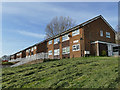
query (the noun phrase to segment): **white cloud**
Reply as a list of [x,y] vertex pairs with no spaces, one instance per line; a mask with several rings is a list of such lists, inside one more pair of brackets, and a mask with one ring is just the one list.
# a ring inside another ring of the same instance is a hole
[[[83,9],[79,9],[79,11],[71,10],[72,9],[56,6],[55,6],[49,3],[32,3],[34,4],[28,3],[22,3],[22,4],[17,3],[13,5],[11,4],[3,4],[3,9],[4,7],[3,11],[4,9],[3,13],[7,14],[11,14],[16,15],[21,17],[25,17],[26,20],[28,20],[28,22],[38,24],[38,22],[42,21],[43,22],[49,22],[49,20],[53,18],[55,16],[68,16],[68,15],[74,19],[79,23],[82,23],[79,21],[85,21],[83,20],[90,19],[90,18],[95,16],[100,14],[97,14],[99,13],[93,12],[91,13]],[[114,21],[117,19],[113,19],[111,21],[115,20]],[[43,17],[45,18],[40,18]],[[85,7],[87,7],[86,5]],[[89,6],[88,7],[89,9]]]
[[[18,16],[18,18],[17,18],[20,22],[19,24],[21,24],[21,21],[23,19],[19,19],[19,17],[21,18],[25,19],[28,24],[24,23],[24,27],[25,25],[28,26],[33,26],[30,24],[40,25],[44,23],[48,23],[54,16],[68,16],[68,15],[76,21],[78,25],[79,24],[82,23],[82,22],[94,17],[100,15],[100,14],[105,15],[106,19],[111,23],[116,23],[118,19],[116,17],[114,18],[109,16],[109,14],[106,14],[106,11],[99,12],[95,11],[95,13],[93,10],[92,14],[90,11],[86,10],[83,9],[85,8],[81,8],[78,10],[71,9],[55,5],[48,3],[41,3],[43,2],[35,3],[26,3],[22,2],[24,3],[15,3],[17,4],[13,3],[9,4],[3,3],[3,9],[4,11],[2,12],[9,15],[7,16],[12,15]],[[82,6],[80,7],[85,7],[89,8],[89,6],[85,5],[87,6]],[[14,21],[16,19],[15,17]]]
[[120,0],[16,0],[18,1],[14,0],[3,0],[3,2],[118,2]]
[[40,34],[31,32],[20,30],[17,31],[17,32],[22,35],[34,37],[39,38],[44,38],[46,36],[44,34]]

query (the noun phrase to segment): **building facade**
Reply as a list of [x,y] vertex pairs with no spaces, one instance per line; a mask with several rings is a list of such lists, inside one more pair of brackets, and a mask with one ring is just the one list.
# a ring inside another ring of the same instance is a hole
[[71,58],[77,57],[92,56],[102,56],[104,51],[107,56],[118,55],[119,53],[119,45],[117,44],[115,44],[115,36],[116,32],[115,31],[105,19],[100,15],[83,23],[61,33],[53,37],[47,39],[26,49],[21,51],[18,53],[11,55],[11,59],[12,59],[14,55],[15,58],[20,58],[29,57],[33,55],[35,55],[39,53],[48,53],[48,58],[53,59]]

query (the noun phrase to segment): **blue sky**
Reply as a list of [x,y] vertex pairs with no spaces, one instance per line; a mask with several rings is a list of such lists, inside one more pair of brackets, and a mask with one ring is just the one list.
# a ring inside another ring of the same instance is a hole
[[111,26],[115,29],[117,24],[118,24],[118,7],[117,2],[110,2],[112,3],[106,2],[101,3],[99,2],[88,2],[90,3],[84,2],[86,3],[80,2],[74,2],[76,3],[70,2],[60,2],[56,3],[50,2],[49,3],[45,2],[46,3],[38,2],[20,2],[14,3],[16,2],[11,2],[9,3],[5,2],[3,3],[2,4],[2,55],[9,55],[26,48],[29,46],[30,46],[43,40],[44,40],[45,34],[45,28],[47,24],[51,21],[53,17],[58,16],[69,16],[74,20],[76,21],[76,24],[79,24],[88,20],[96,16],[101,15],[109,22]]

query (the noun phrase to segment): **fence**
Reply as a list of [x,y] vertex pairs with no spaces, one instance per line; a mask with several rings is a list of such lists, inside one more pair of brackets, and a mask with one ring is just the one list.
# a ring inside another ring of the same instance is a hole
[[8,61],[11,62],[15,62],[19,61],[19,62],[11,66],[12,67],[18,66],[26,63],[34,60],[43,59],[48,59],[48,53],[40,53],[33,55],[29,57],[29,56],[25,58],[20,58]]

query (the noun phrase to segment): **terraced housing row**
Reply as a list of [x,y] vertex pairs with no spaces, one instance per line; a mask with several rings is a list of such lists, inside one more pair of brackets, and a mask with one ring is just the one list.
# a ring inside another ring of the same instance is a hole
[[92,56],[101,56],[103,52],[106,52],[107,57],[108,56],[117,55],[119,54],[118,47],[119,49],[119,45],[115,44],[115,31],[105,19],[100,15],[83,23],[72,28],[53,37],[47,39],[41,42],[29,47],[14,54],[10,56],[11,60],[21,58],[28,58],[35,55],[42,53],[47,53],[47,58],[54,59],[71,58],[77,57]]

